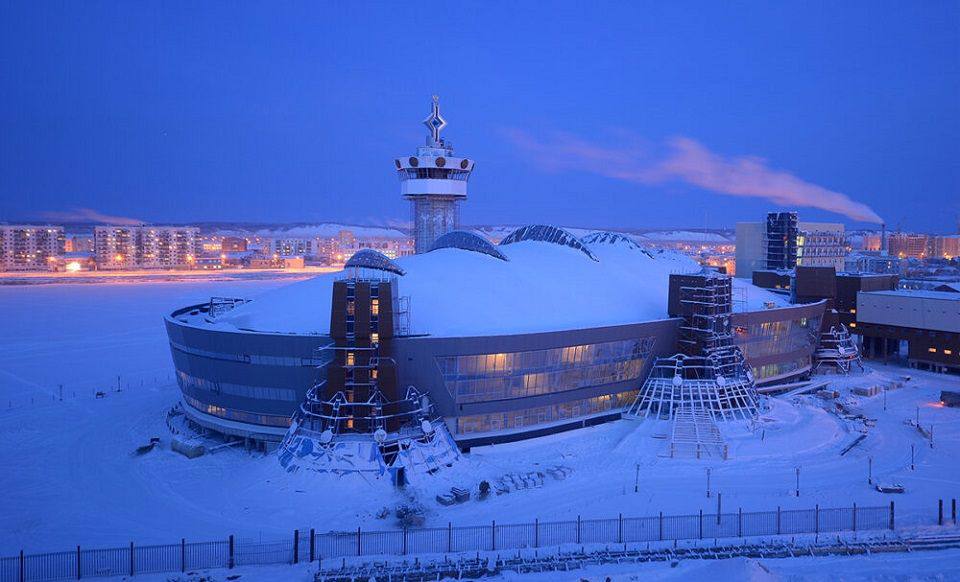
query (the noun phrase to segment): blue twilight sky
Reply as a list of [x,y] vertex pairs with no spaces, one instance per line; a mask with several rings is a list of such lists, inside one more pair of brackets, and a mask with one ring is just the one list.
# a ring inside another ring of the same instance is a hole
[[0,4],[0,222],[100,213],[157,222],[186,222],[203,220],[397,222],[409,219],[391,163],[423,142],[430,95],[438,92],[456,153],[478,160],[462,220],[468,224],[556,223],[594,227],[731,226],[736,220],[758,220],[764,211],[810,203],[820,208],[799,208],[802,218],[862,224],[863,217],[880,216],[893,228],[956,232],[960,202],[960,2],[535,2],[431,3],[7,2]]

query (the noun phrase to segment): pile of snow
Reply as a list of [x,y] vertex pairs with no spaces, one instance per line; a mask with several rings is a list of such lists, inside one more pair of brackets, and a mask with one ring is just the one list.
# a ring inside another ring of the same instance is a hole
[[[498,247],[510,260],[505,261],[483,254],[449,247],[395,261],[407,274],[398,278],[398,295],[410,297],[410,333],[449,337],[528,333],[620,325],[666,318],[669,274],[700,271],[700,266],[689,257],[673,252],[650,252],[621,245],[594,245],[590,248],[600,260],[596,262],[578,249],[545,242],[526,241]],[[220,324],[259,331],[289,333],[328,333],[332,282],[340,275],[331,273],[285,287],[235,309],[219,319]]]

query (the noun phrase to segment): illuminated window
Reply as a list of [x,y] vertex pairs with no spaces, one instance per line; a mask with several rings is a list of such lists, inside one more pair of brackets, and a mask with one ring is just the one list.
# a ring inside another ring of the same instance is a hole
[[371,304],[371,315],[375,316],[379,314],[379,299],[372,299]]
[[944,349],[944,352],[942,352],[946,355],[952,355],[953,353],[954,352],[950,349]]
[[347,352],[346,357],[346,363],[345,365],[349,366],[353,366],[355,363],[355,354],[352,352]]
[[857,324],[855,322],[851,322],[848,327],[855,328],[857,327]]
[[371,338],[370,336],[371,343],[376,344],[380,343],[379,342],[379,334],[377,333],[371,333]]
[[933,347],[929,347],[931,348],[928,348],[928,352],[931,353],[937,353],[937,348]]

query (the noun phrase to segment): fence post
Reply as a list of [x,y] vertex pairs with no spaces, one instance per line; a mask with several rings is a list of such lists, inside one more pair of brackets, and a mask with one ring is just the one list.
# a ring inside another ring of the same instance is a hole
[[699,539],[703,540],[703,511],[701,508],[699,511],[699,518],[698,522],[699,528]]
[[81,567],[81,549],[79,545],[77,547],[76,559],[77,567],[76,574],[77,572],[77,580],[81,579],[82,570]]
[[663,511],[659,512],[659,541],[663,541]]
[[853,503],[853,512],[852,519],[853,531],[856,532],[857,530],[857,507],[856,503]]
[[540,547],[539,546],[539,519],[535,518],[534,546],[536,548]]
[[623,543],[623,517],[621,512],[618,518],[618,543]]
[[815,505],[815,534],[819,534],[819,504]]
[[231,569],[234,567],[234,536],[231,534],[229,537],[229,549],[228,564],[228,568]]
[[25,569],[24,556],[24,552],[22,549],[19,554],[19,581],[24,582],[25,578]]
[[185,565],[185,538],[181,538],[181,573],[185,573],[186,568]]
[[315,529],[311,527],[310,532],[310,540],[309,542],[310,546],[310,550],[309,555],[311,564],[315,559],[316,555],[315,554]]
[[299,530],[295,528],[294,533],[293,560],[293,564],[299,564]]
[[495,537],[496,528],[495,519],[492,523],[491,530],[491,534],[492,550],[496,550],[496,535]]
[[738,508],[738,537],[743,537],[742,534],[742,508]]
[[579,544],[581,543],[581,517],[579,514],[577,517],[576,539],[576,543]]
[[403,542],[402,551],[402,555],[406,555],[407,551],[407,529],[404,525],[402,532],[402,544]]
[[135,575],[135,571],[134,560],[135,562],[134,553],[134,543],[130,542],[129,552],[130,554],[130,575],[131,577]]
[[718,492],[717,495],[717,516],[716,521],[718,527],[721,523],[721,507],[722,493]]
[[448,522],[448,542],[447,549],[448,553],[452,553],[452,522]]
[[942,526],[943,524],[943,499],[939,499],[938,506],[938,525]]
[[895,510],[894,501],[891,501],[889,508],[889,528],[894,531],[895,528]]
[[781,535],[781,509],[779,505],[777,508],[776,526],[777,528],[777,535]]
[[362,538],[361,529],[358,525],[357,532],[356,544],[357,546],[357,555],[360,556],[362,555]]

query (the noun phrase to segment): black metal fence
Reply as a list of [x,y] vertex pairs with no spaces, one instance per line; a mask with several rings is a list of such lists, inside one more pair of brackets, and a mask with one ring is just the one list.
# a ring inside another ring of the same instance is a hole
[[183,571],[211,568],[288,563],[352,556],[396,555],[507,550],[556,546],[564,544],[603,544],[821,533],[894,528],[894,504],[888,506],[840,508],[726,513],[641,517],[620,517],[611,519],[579,519],[566,521],[517,524],[498,524],[385,531],[316,532],[297,530],[286,540],[268,542],[230,538],[219,541],[139,546],[132,543],[126,547],[106,549],[82,549],[79,545],[73,551],[21,555],[0,559],[0,582],[31,582]]

